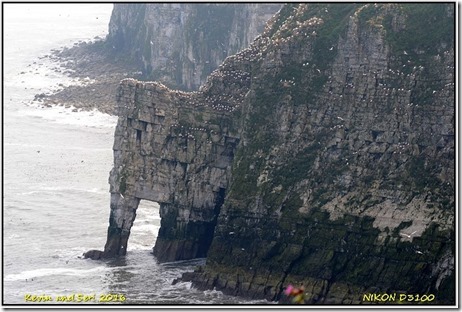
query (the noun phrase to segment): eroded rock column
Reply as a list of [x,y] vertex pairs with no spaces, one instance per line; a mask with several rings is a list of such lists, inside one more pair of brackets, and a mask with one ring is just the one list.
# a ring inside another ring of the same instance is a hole
[[126,254],[127,250],[127,245],[130,233],[130,231],[136,216],[136,210],[141,199],[134,197],[124,197],[117,193],[111,193],[111,211],[109,220],[109,224],[107,236],[107,241],[104,250],[103,257],[107,257],[122,256]]

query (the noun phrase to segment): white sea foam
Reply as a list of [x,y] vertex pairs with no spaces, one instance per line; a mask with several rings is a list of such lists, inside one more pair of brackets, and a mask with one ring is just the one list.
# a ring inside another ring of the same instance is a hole
[[11,234],[7,236],[6,239],[7,240],[18,238],[22,237],[18,234]]
[[191,289],[192,287],[192,282],[179,282],[173,286],[176,286],[174,287],[170,287],[171,289],[176,288],[178,289],[179,288],[187,290],[187,289]]
[[72,111],[76,109],[71,106],[67,108],[63,106],[55,106],[43,108],[38,104],[34,104],[29,107],[19,112],[32,117],[38,117],[60,124],[74,125],[86,127],[109,128],[115,128],[118,117],[100,112],[95,109],[91,111],[85,111],[77,109],[77,111]]
[[149,250],[153,250],[152,249],[154,245],[154,242],[153,242],[150,244],[144,244],[132,242],[129,242],[128,245],[128,250],[131,251]]
[[141,233],[143,232],[154,233],[158,230],[159,226],[157,224],[157,226],[153,223],[149,224],[138,224],[140,225],[135,224],[134,229],[137,231],[135,232]]
[[213,290],[207,290],[203,291],[203,292],[205,296],[222,297],[223,295],[224,294],[220,291],[218,291],[214,288]]
[[112,269],[102,266],[101,266],[90,269],[62,268],[44,268],[33,270],[24,271],[19,273],[6,275],[4,279],[6,281],[13,281],[30,279],[38,277],[49,276],[53,275],[76,276],[87,276],[90,274],[100,274],[103,272],[109,271]]
[[31,195],[45,193],[54,193],[75,192],[90,193],[99,194],[108,194],[108,191],[105,189],[95,188],[87,189],[83,189],[67,187],[49,187],[45,186],[33,191],[23,192],[19,193],[19,195]]

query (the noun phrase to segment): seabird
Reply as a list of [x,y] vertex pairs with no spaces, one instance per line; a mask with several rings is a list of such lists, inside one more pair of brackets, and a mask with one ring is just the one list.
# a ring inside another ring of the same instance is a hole
[[410,238],[414,235],[412,234],[414,234],[418,231],[415,231],[410,234],[408,234],[400,232],[399,234],[402,236],[404,236]]

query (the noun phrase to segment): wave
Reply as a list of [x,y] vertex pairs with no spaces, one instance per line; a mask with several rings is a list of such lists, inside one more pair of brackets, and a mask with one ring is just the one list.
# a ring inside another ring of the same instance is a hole
[[148,224],[137,224],[135,223],[132,228],[132,231],[138,233],[142,234],[143,233],[157,233],[158,230],[160,226],[160,223],[158,222],[153,221]]
[[129,242],[128,247],[128,251],[151,251],[154,245],[155,241],[150,244],[144,244]]
[[95,109],[88,111],[81,110],[71,106],[67,107],[61,106],[52,106],[44,109],[40,104],[32,104],[25,109],[19,112],[30,117],[37,117],[60,124],[79,126],[101,128],[115,128],[118,117],[103,113]]
[[207,290],[203,291],[203,294],[206,296],[210,296],[217,297],[219,298],[223,296],[223,292],[219,291],[218,292],[215,288],[212,290]]
[[103,266],[99,266],[91,269],[86,269],[64,268],[45,268],[33,270],[24,271],[20,273],[6,275],[4,279],[6,281],[14,281],[30,279],[38,277],[57,275],[76,276],[85,276],[110,271],[111,269]]
[[64,187],[43,187],[41,188],[36,190],[25,192],[19,193],[19,195],[31,195],[45,193],[51,193],[70,192],[88,193],[101,194],[109,194],[108,190],[104,189],[97,188],[85,189],[78,188]]
[[194,258],[196,259],[182,260],[175,261],[169,262],[165,262],[161,264],[161,266],[166,267],[179,268],[177,267],[184,266],[191,266],[191,267],[199,265],[204,265],[206,260],[206,258]]

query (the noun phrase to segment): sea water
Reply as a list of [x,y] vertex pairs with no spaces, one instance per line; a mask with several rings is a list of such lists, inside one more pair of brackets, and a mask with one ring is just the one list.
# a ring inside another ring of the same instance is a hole
[[4,22],[3,175],[3,304],[103,304],[261,304],[267,301],[251,301],[224,295],[218,291],[198,291],[184,281],[172,286],[172,281],[183,273],[205,263],[205,259],[159,264],[151,253],[160,224],[157,204],[142,201],[138,210],[125,257],[113,260],[97,261],[80,258],[85,251],[104,248],[108,223],[110,198],[108,179],[113,160],[112,155],[113,133],[118,118],[95,111],[85,112],[59,106],[48,108],[33,102],[34,95],[59,89],[59,84],[66,85],[79,83],[55,70],[57,65],[46,57],[52,49],[68,47],[79,41],[90,41],[97,36],[105,37],[113,4],[54,4],[8,3],[3,6]]

